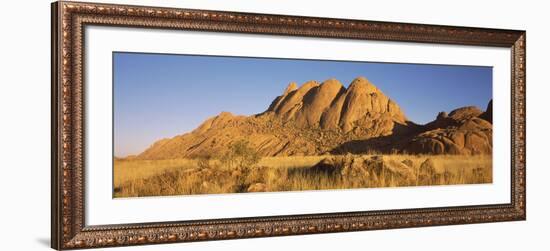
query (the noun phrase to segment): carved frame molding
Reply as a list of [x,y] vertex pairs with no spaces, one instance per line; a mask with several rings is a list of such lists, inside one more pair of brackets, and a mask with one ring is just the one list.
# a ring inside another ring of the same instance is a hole
[[[491,222],[526,220],[525,148],[526,92],[526,35],[524,31],[369,21],[228,12],[73,2],[54,2],[52,6],[52,226],[52,249],[69,249],[212,240],[337,232]],[[94,226],[85,226],[84,173],[84,109],[85,103],[83,91],[84,59],[84,29],[86,25],[97,25],[205,31],[247,33],[351,39],[452,44],[505,47],[511,49],[512,136],[511,203],[507,204],[356,212],[242,218]]]

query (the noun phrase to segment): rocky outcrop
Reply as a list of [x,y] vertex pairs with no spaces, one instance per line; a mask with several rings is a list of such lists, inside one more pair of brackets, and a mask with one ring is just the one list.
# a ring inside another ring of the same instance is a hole
[[484,113],[475,107],[463,107],[453,111],[447,116],[442,116],[438,115],[437,119],[425,126],[427,130],[415,136],[400,143],[401,151],[410,153],[447,154],[492,154],[492,124],[488,121],[481,118]]
[[300,86],[291,82],[281,95],[275,98],[267,110],[263,113],[251,116],[236,116],[226,111],[208,119],[193,131],[168,139],[159,140],[135,158],[142,159],[162,159],[222,156],[234,142],[244,140],[262,156],[317,155],[327,153],[368,153],[372,152],[389,153],[400,152],[430,154],[471,154],[492,153],[492,100],[484,112],[475,107],[463,107],[447,113],[443,112],[439,113],[435,120],[425,125],[418,125],[408,120],[398,105],[364,77],[357,77],[346,89],[337,79],[330,79],[323,82],[309,81]]
[[338,176],[344,179],[349,180],[357,178],[361,178],[365,180],[374,180],[376,181],[386,176],[402,180],[414,179],[414,168],[410,167],[403,163],[393,160],[386,160],[381,156],[374,156],[368,157],[348,155],[342,156],[334,156],[328,157],[322,160],[317,164],[307,169],[307,172],[320,173],[324,173],[333,176]]
[[407,119],[398,105],[384,94],[364,77],[354,79],[347,90],[337,79],[329,79],[320,84],[313,81],[307,82],[295,91],[286,92],[274,100],[266,113],[273,112],[285,121],[294,123],[294,125],[303,128],[314,128],[319,127],[326,130],[336,129],[348,132],[355,130],[362,130],[371,137],[391,134],[394,123],[405,124]]

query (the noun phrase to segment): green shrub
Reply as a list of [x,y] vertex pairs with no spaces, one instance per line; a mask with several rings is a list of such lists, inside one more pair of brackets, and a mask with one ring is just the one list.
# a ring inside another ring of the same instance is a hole
[[220,158],[221,163],[227,168],[232,169],[247,169],[258,163],[260,161],[261,157],[249,144],[247,140],[240,140],[231,144],[228,151]]

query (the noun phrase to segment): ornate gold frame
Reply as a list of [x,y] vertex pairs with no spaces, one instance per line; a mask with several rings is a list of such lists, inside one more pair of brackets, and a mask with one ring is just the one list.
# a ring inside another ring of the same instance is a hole
[[[336,19],[258,14],[148,7],[70,2],[57,2],[52,4],[52,206],[52,248],[59,249],[89,248],[100,247],[259,237],[414,227],[521,220],[526,219],[525,146],[525,112],[526,56],[525,31],[490,29]],[[100,25],[225,32],[250,33],[333,38],[454,44],[505,47],[511,49],[512,136],[511,203],[507,204],[359,212],[342,212],[322,214],[242,218],[95,226],[85,226],[84,178],[84,120],[83,107],[85,103],[83,92],[83,63],[84,29],[85,25]]]

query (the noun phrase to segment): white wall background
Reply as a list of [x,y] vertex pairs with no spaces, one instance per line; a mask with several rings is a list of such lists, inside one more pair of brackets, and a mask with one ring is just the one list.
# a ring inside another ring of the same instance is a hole
[[[385,250],[476,250],[547,249],[548,225],[550,221],[550,200],[548,199],[550,168],[545,154],[550,137],[546,132],[547,109],[550,105],[547,97],[550,90],[547,71],[548,65],[550,37],[544,23],[549,21],[544,1],[492,1],[466,0],[453,2],[443,1],[357,1],[345,0],[331,1],[281,0],[240,0],[226,1],[204,0],[170,1],[148,0],[122,1],[104,0],[108,2],[119,3],[236,11],[406,22],[518,29],[527,29],[527,41],[528,145],[527,149],[528,171],[528,220],[524,222],[500,223],[330,234],[238,240],[119,248],[118,250],[288,250],[300,249],[335,250],[344,248],[348,250],[380,249]],[[2,203],[0,214],[1,250],[45,250],[49,249],[50,203],[50,11],[49,1],[12,1],[4,3],[0,21],[1,29],[0,52],[0,150],[1,162],[0,188]]]

